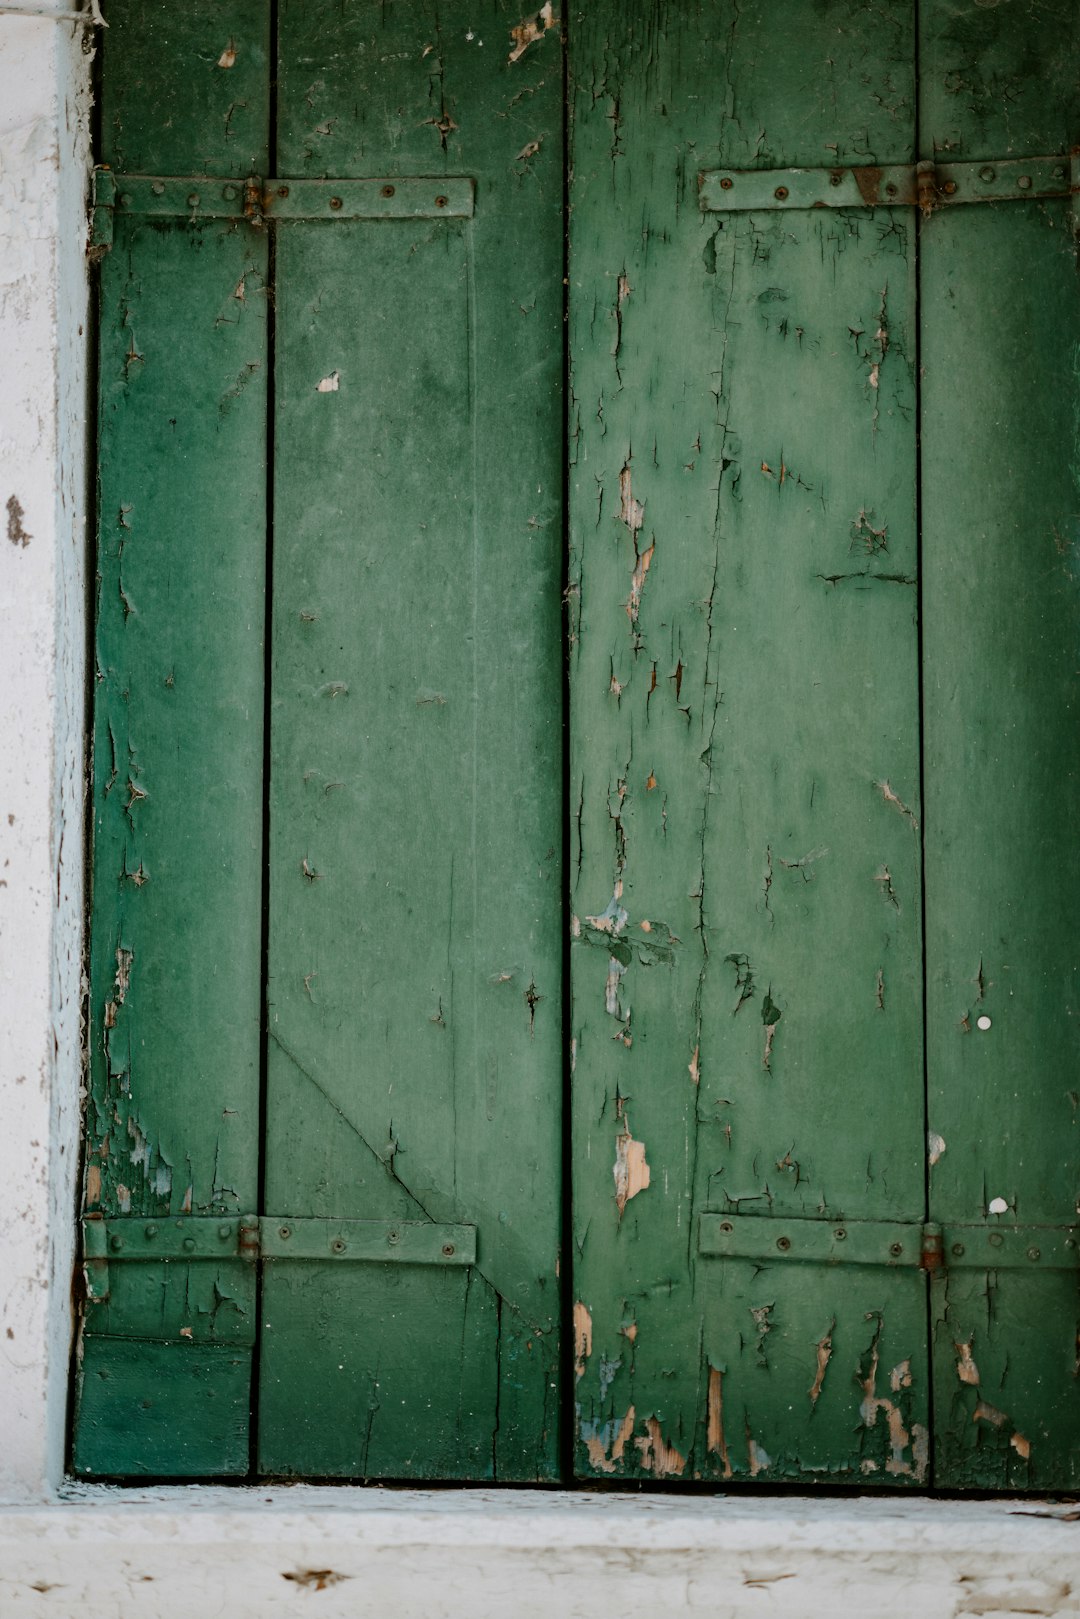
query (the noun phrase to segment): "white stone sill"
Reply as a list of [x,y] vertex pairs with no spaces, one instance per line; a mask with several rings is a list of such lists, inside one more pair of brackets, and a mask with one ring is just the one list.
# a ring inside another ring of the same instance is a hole
[[374,1619],[639,1619],[708,1613],[717,1619],[767,1614],[795,1619],[956,1619],[962,1615],[1080,1615],[1080,1523],[1069,1522],[1070,1506],[1041,1500],[943,1501],[924,1498],[692,1497],[489,1489],[432,1491],[320,1487],[119,1487],[70,1485],[45,1502],[0,1508],[0,1613],[107,1619],[246,1619],[309,1612],[330,1619],[370,1615]]

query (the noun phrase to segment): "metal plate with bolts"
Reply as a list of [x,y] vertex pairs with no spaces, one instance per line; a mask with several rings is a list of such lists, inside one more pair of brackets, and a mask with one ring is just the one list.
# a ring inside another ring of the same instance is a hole
[[704,171],[699,176],[699,200],[703,212],[733,212],[766,209],[794,209],[890,206],[921,206],[926,213],[951,205],[1071,196],[1076,188],[1076,154],[983,162],[945,163],[930,161],[919,164],[808,169]]
[[982,1269],[1021,1268],[1072,1269],[1080,1265],[1080,1228],[994,1225],[939,1226],[897,1222],[833,1221],[776,1217],[741,1216],[707,1212],[700,1216],[698,1250],[701,1256],[751,1260],[761,1263],[794,1262],[922,1267],[928,1269],[978,1268]]

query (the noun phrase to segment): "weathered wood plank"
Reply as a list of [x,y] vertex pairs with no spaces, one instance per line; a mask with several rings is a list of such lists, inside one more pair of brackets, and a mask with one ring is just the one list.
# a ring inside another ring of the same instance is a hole
[[703,1209],[850,1219],[923,1215],[923,1135],[919,898],[913,221],[898,211],[701,216],[696,179],[701,168],[910,160],[913,138],[913,9],[854,5],[639,5],[575,10],[571,20],[571,552],[577,619],[571,654],[574,986],[575,1297],[579,1300],[579,1464],[584,1472],[893,1483],[926,1478],[925,1302],[919,1275],[697,1262],[696,1214]]
[[[287,2],[281,9],[279,168],[284,175],[458,175],[476,178],[475,218],[280,226],[274,590],[268,1208],[289,1213],[456,1220],[478,1225],[478,1265],[465,1276],[399,1268],[270,1267],[267,1274],[260,1448],[264,1467],[339,1476],[551,1478],[556,1464],[561,1121],[560,656],[562,71],[557,31],[545,30],[510,62],[519,12],[486,0],[459,27],[428,2],[349,8]],[[312,1333],[323,1343],[312,1378]]]
[[[90,1067],[85,1198],[87,1210],[136,1215],[237,1212],[257,1198],[258,1165],[266,409],[266,245],[260,235],[234,226],[122,220],[102,267],[100,325],[100,455],[96,646]],[[194,1360],[177,1387],[206,1379],[206,1396],[232,1413],[198,1440],[196,1473],[247,1470],[241,1431],[246,1431],[254,1316],[251,1269],[232,1265],[182,1268],[189,1284],[177,1295],[178,1269],[140,1263],[108,1306],[89,1305],[85,1318],[75,1456],[82,1473],[186,1473],[194,1466],[188,1423],[203,1421],[186,1396],[172,1410],[173,1433],[137,1417],[154,1367],[165,1377],[219,1328],[243,1350]],[[190,95],[198,108],[221,99],[210,54],[220,33],[248,42],[236,65],[252,130],[241,168],[263,159],[268,91],[264,24],[255,5],[164,7],[118,4],[112,8],[105,71],[105,159],[150,169],[225,167],[233,157],[222,128],[213,147],[208,124],[179,117]],[[157,1320],[145,1301],[157,1289]]]
[[[1076,459],[1078,305],[1076,251],[1067,203],[1018,201],[934,215],[921,230],[922,392],[929,1124],[936,1138],[930,1201],[936,1219],[1071,1226],[1077,1209],[1080,966],[1075,941],[1080,875],[1075,823],[1080,756],[1078,561],[1080,549],[1080,480]],[[937,1482],[952,1487],[1073,1488],[1080,1477],[1080,1422],[1075,1393],[1077,1306],[1075,1279],[1047,1272],[1032,1268],[953,1276],[936,1287]],[[1066,153],[1080,130],[1080,67],[1073,5],[984,8],[969,0],[935,0],[922,8],[921,147],[973,160]]]

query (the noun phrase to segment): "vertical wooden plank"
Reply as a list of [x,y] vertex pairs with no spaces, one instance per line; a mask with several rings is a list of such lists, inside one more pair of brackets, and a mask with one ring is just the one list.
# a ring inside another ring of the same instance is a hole
[[[1074,826],[1080,763],[1078,700],[1080,485],[1076,458],[1077,356],[1080,346],[1076,253],[1067,203],[1018,201],[943,212],[926,222],[921,245],[924,376],[922,397],[929,1123],[936,1138],[930,1206],[939,1220],[1071,1226],[1077,1211],[1078,966],[1075,945],[1080,869]],[[1080,1476],[1080,1426],[1075,1397],[1077,1301],[1075,1277],[1043,1272],[1035,1259],[1028,1270],[956,1271],[936,1286],[936,1479],[948,1487],[1071,1488]],[[971,0],[933,0],[921,8],[921,149],[973,161],[1067,153],[1080,128],[1080,78],[1074,7],[1064,3],[986,8]]]
[[[90,1063],[85,1203],[88,1211],[137,1216],[236,1213],[256,1200],[258,1156],[266,413],[266,239],[245,227],[121,218],[101,271],[99,536],[96,647]],[[238,1260],[228,1264],[115,1264],[110,1301],[85,1307],[74,1465],[83,1474],[215,1474],[245,1472],[254,1312],[252,1271]],[[268,93],[265,8],[251,0],[177,7],[117,2],[110,11],[104,70],[105,160],[148,172],[243,171],[264,161]],[[235,67],[217,65],[227,41],[235,44]]]
[[278,253],[278,368],[274,587],[268,1208],[283,1213],[465,1221],[478,1227],[478,1264],[467,1271],[274,1263],[267,1274],[260,1421],[261,1466],[277,1472],[348,1476],[550,1479],[556,1467],[561,1116],[560,661],[562,70],[558,31],[537,20],[529,43],[518,10],[487,0],[458,21],[430,2],[362,7],[288,1],[281,8],[279,169],[284,177],[460,175],[476,180],[475,218],[281,226]]
[[700,215],[696,179],[703,168],[910,161],[914,135],[912,6],[872,11],[858,4],[638,4],[571,12],[571,542],[576,621],[571,650],[575,1266],[579,1360],[578,1463],[582,1473],[913,1484],[926,1479],[925,1288],[920,1274],[698,1260],[697,1216],[704,1210],[835,1220],[923,1217],[916,580],[913,220],[898,210]]

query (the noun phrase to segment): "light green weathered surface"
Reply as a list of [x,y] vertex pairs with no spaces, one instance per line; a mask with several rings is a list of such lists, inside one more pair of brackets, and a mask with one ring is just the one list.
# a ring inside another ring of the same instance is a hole
[[[1080,475],[1077,458],[1080,291],[1067,203],[1018,201],[934,215],[921,230],[922,391],[929,1125],[939,1140],[931,1173],[931,1211],[935,1219],[1072,1226],[1077,1210],[1080,1029],[1077,1016],[1080,865],[1075,826],[1080,767]],[[1076,1390],[1077,1296],[1075,1274],[1047,1271],[1043,1262],[957,1275],[935,1284],[936,1482],[950,1487],[1075,1488],[1080,1479],[1080,1418]],[[937,1],[922,7],[921,146],[978,161],[1067,151],[1080,135],[1080,69],[1075,8],[1063,1],[1029,8]]]
[[911,161],[914,50],[911,7],[871,12],[858,5],[642,5],[571,12],[571,544],[575,621],[571,651],[575,1261],[579,1363],[577,1464],[582,1473],[894,1484],[927,1479],[925,1282],[918,1270],[765,1266],[697,1257],[697,1213],[921,1221],[924,1208],[919,894],[913,219],[909,209],[701,215],[696,178],[700,169]]
[[[93,898],[86,1206],[113,1215],[237,1212],[257,1197],[265,512],[266,248],[263,236],[227,225],[152,224],[134,219],[117,222],[114,246],[102,261],[100,319],[100,458],[93,804]],[[251,1355],[255,1329],[253,1273],[239,1261],[192,1267],[149,1262],[116,1268],[110,1299],[85,1313],[74,1449],[76,1471],[89,1474],[179,1474],[245,1471]],[[180,107],[225,108],[224,74],[208,56],[243,29],[250,48],[237,55],[234,89],[257,136],[244,147],[241,168],[263,156],[267,90],[264,28],[253,5],[167,7],[115,4],[106,45],[104,118],[105,160],[191,172],[207,161],[228,171],[233,151],[211,117],[180,118]]]
[[477,1226],[477,1264],[467,1269],[272,1263],[265,1282],[259,1456],[264,1471],[310,1475],[530,1479],[553,1477],[557,1454],[561,1112],[560,657],[562,62],[557,31],[546,31],[509,62],[518,12],[487,0],[459,24],[430,3],[343,8],[290,2],[282,7],[277,169],[284,176],[470,176],[476,183],[474,218],[280,224],[277,228],[277,376],[266,1209],[283,1215],[455,1221]]

